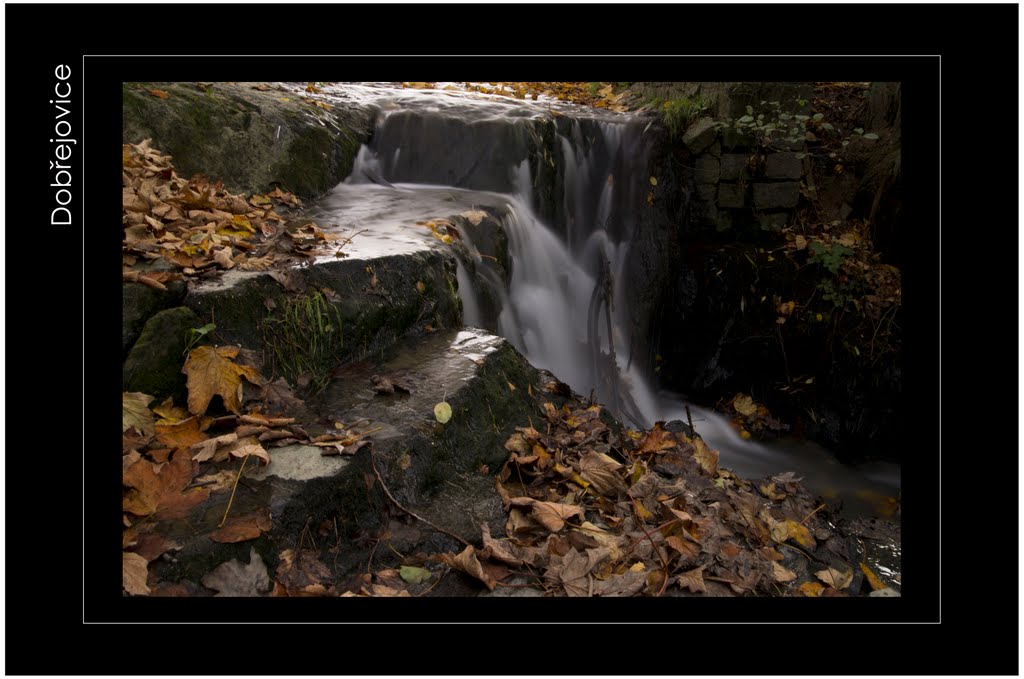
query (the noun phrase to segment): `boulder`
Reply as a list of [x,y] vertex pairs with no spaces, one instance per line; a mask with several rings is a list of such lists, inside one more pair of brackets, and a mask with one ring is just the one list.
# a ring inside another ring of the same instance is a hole
[[184,394],[186,381],[185,376],[181,371],[185,361],[185,354],[189,339],[189,331],[202,325],[198,315],[184,306],[161,311],[148,320],[124,363],[122,381],[124,391],[145,393],[160,399],[171,396],[176,399]]

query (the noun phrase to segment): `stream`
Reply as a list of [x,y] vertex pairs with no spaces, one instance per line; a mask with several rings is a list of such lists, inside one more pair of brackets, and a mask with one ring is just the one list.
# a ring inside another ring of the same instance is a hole
[[[484,317],[476,281],[463,262],[459,268],[459,294],[463,302],[465,327],[480,327],[506,338],[537,367],[547,369],[582,395],[592,394],[623,422],[636,428],[652,426],[656,421],[687,420],[685,396],[660,390],[646,357],[633,354],[635,320],[630,311],[632,245],[640,227],[637,216],[651,188],[649,118],[599,111],[554,101],[527,101],[457,91],[396,89],[379,84],[335,84],[326,87],[326,96],[372,103],[380,110],[371,141],[360,149],[351,175],[317,204],[311,214],[348,239],[344,249],[350,257],[363,258],[445,246],[417,222],[485,207],[500,216],[509,240],[510,278],[492,281],[499,294],[497,318]],[[841,464],[829,451],[810,441],[790,439],[761,442],[742,439],[725,416],[690,404],[695,430],[720,453],[720,464],[749,479],[793,471],[811,489],[829,499],[842,500],[845,512],[870,513],[882,499],[900,494],[900,466],[878,462],[856,467]],[[537,188],[556,173],[556,195],[540,195]]]

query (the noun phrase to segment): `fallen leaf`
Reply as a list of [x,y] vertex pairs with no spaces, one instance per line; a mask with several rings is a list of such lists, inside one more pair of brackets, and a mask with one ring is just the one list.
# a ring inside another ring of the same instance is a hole
[[241,439],[228,449],[229,454],[233,457],[242,458],[249,456],[254,456],[264,465],[270,464],[271,460],[269,454],[254,437],[248,437],[245,439]]
[[627,571],[621,574],[613,576],[605,580],[595,582],[593,592],[594,596],[611,597],[631,597],[637,595],[643,588],[646,583],[646,575],[642,572]]
[[221,265],[225,269],[232,269],[236,264],[232,257],[231,248],[226,247],[219,250],[214,253],[214,261]]
[[446,402],[443,401],[435,405],[434,409],[434,413],[436,420],[442,424],[448,423],[452,416],[452,410],[450,405]]
[[577,468],[581,477],[590,483],[596,492],[606,496],[616,497],[627,492],[627,486],[619,474],[623,466],[607,455],[591,451],[587,453],[578,461]]
[[486,218],[488,214],[481,210],[476,210],[474,211],[468,211],[461,213],[461,216],[465,218],[473,225],[479,225],[482,220]]
[[475,548],[471,545],[467,545],[465,549],[457,555],[450,553],[440,555],[440,559],[445,563],[480,580],[487,586],[489,590],[493,591],[497,585],[497,581],[491,576],[485,572],[475,553]]
[[589,522],[583,522],[579,528],[574,528],[573,530],[593,538],[599,545],[608,549],[610,558],[615,561],[621,558],[623,550],[626,546],[627,539],[623,536],[614,534],[604,530]]
[[701,550],[700,545],[689,538],[678,535],[671,535],[666,538],[666,543],[674,550],[682,555],[684,564],[689,562],[699,556]]
[[[163,445],[176,449],[187,449],[207,438],[205,434],[200,431],[200,423],[197,417],[193,416],[177,422],[164,424],[156,423],[156,440]],[[182,411],[188,413],[183,409],[179,409]]]
[[409,566],[402,566],[400,569],[401,578],[406,582],[410,584],[419,584],[429,579],[433,575],[429,570],[417,567]]
[[660,422],[656,422],[654,427],[646,433],[641,441],[637,452],[641,454],[650,453],[655,453],[675,447],[678,443],[671,432],[666,431]]
[[159,474],[155,465],[142,458],[132,465],[124,472],[122,483],[131,489],[123,498],[123,511],[140,516],[157,515],[161,518],[179,518],[185,515],[194,507],[208,498],[209,490],[201,488],[196,488],[185,490],[192,480],[192,463],[186,451],[175,454],[168,463],[160,465]]
[[226,460],[228,456],[227,452],[217,456],[218,449],[233,443],[237,442],[237,434],[233,432],[214,438],[205,440],[192,445],[189,450],[193,453],[192,459],[197,462],[201,462],[209,460],[220,461]]
[[264,596],[271,587],[270,580],[265,563],[255,549],[251,547],[249,563],[243,564],[236,559],[222,563],[212,571],[202,578],[203,586],[217,591],[216,597],[253,597]]
[[838,590],[844,589],[850,585],[852,580],[853,575],[852,571],[845,573],[831,567],[817,572],[814,575],[827,585]]
[[194,481],[197,485],[207,488],[210,492],[214,492],[233,487],[235,481],[237,477],[237,472],[229,470],[221,470],[216,473],[197,477]]
[[568,504],[540,501],[526,497],[517,497],[510,500],[512,506],[529,507],[531,511],[530,516],[551,532],[557,532],[564,528],[565,520],[574,517],[583,517],[583,509],[578,506]]
[[122,397],[123,411],[123,432],[133,427],[142,434],[153,434],[155,430],[155,421],[148,405],[154,397],[138,392],[124,392]]
[[562,586],[568,596],[573,597],[585,597],[591,595],[593,578],[590,574],[593,569],[608,556],[608,550],[603,548],[586,550],[586,556],[575,549],[571,549],[563,556],[554,558],[544,575],[545,579],[549,580]]
[[190,413],[185,408],[178,406],[174,406],[172,397],[169,397],[161,404],[150,409],[161,418],[157,423],[166,425],[182,421],[190,417]]
[[699,466],[707,475],[712,476],[715,474],[719,457],[718,451],[708,447],[700,437],[694,437],[693,442],[695,449],[693,456]]
[[798,589],[803,594],[808,597],[818,597],[824,588],[824,585],[814,582],[807,582],[800,585]]
[[772,564],[772,570],[773,576],[776,582],[787,582],[796,578],[797,576],[794,572],[782,566],[777,562],[773,561]]
[[168,99],[171,97],[170,93],[163,90],[155,89],[149,89],[148,93],[152,96],[163,99]]
[[743,394],[736,394],[733,399],[732,404],[733,408],[740,414],[748,417],[754,415],[757,410],[756,405],[750,396]]
[[703,578],[704,564],[692,570],[679,574],[677,582],[681,588],[685,588],[694,593],[707,591]]
[[226,408],[235,414],[239,414],[241,409],[240,401],[243,378],[260,387],[262,381],[254,368],[236,364],[232,359],[238,355],[239,347],[221,347],[201,346],[191,351],[182,371],[187,377],[189,411],[198,415],[205,413],[213,396],[220,395]]
[[232,543],[241,542],[257,538],[264,532],[269,531],[271,527],[271,518],[269,512],[262,511],[247,515],[229,518],[222,527],[209,534],[209,538],[215,542],[222,543]]
[[862,562],[858,565],[864,574],[872,590],[875,591],[887,589],[887,585],[865,564]]
[[332,576],[330,570],[320,559],[316,551],[310,550],[296,550],[289,549],[279,553],[280,563],[276,572],[276,581],[284,587],[289,596],[323,596],[326,592],[325,582],[329,582]]
[[147,585],[148,571],[148,563],[145,558],[137,554],[130,552],[123,552],[123,587],[129,594],[137,596],[150,595],[150,590]]

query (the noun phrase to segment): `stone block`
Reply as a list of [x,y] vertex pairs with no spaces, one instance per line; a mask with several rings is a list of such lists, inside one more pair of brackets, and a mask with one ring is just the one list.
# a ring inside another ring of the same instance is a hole
[[181,373],[185,358],[184,354],[189,341],[189,330],[202,325],[199,317],[191,310],[185,307],[176,307],[159,312],[149,319],[123,365],[123,390],[147,393],[161,400],[168,395],[177,398],[185,392],[185,376]]
[[768,155],[765,170],[765,177],[772,179],[799,179],[802,174],[802,161],[798,159],[794,153],[774,153]]
[[749,171],[746,164],[748,158],[748,154],[722,154],[720,162],[720,179],[723,181],[735,181],[749,178]]
[[773,231],[777,232],[782,230],[788,222],[790,215],[786,212],[777,212],[760,215],[759,221],[761,228],[766,231]]
[[718,206],[721,208],[740,208],[744,207],[745,199],[744,190],[739,184],[727,183],[722,182],[718,187]]
[[696,163],[696,168],[695,179],[698,184],[714,184],[719,181],[720,171],[720,164],[719,159],[713,156],[706,155],[697,158]]
[[780,182],[778,183],[756,183],[753,187],[753,199],[754,207],[758,210],[778,208],[795,208],[800,198],[799,183],[795,182]]
[[688,129],[687,129],[682,138],[683,144],[693,153],[700,153],[710,146],[718,136],[718,132],[714,122],[711,118],[704,117],[700,119]]
[[702,201],[707,202],[714,202],[718,193],[717,186],[714,184],[698,184],[696,188],[697,197]]

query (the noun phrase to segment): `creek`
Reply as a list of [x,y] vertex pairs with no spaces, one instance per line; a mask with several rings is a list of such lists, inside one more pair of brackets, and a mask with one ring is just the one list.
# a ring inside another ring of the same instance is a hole
[[[530,101],[444,90],[399,90],[381,85],[334,84],[325,89],[330,97],[371,103],[379,112],[371,139],[360,149],[350,176],[317,204],[313,215],[336,226],[349,240],[344,248],[350,257],[363,258],[444,245],[417,222],[484,208],[499,216],[509,244],[506,272],[468,260],[460,262],[458,293],[463,302],[464,326],[479,327],[507,338],[533,365],[549,370],[583,396],[591,394],[629,427],[648,428],[657,421],[686,420],[688,404],[696,431],[721,454],[720,463],[748,479],[792,471],[810,488],[828,498],[841,499],[847,511],[869,512],[876,501],[899,494],[900,467],[892,464],[843,465],[826,449],[806,440],[784,439],[762,442],[742,439],[727,418],[658,387],[653,356],[641,348],[642,319],[657,309],[639,309],[643,301],[636,275],[638,257],[654,258],[641,216],[656,181],[649,170],[655,136],[650,131],[651,118],[595,110],[553,101]],[[461,239],[472,254],[472,235],[462,232]],[[483,300],[482,283],[493,299]]]

